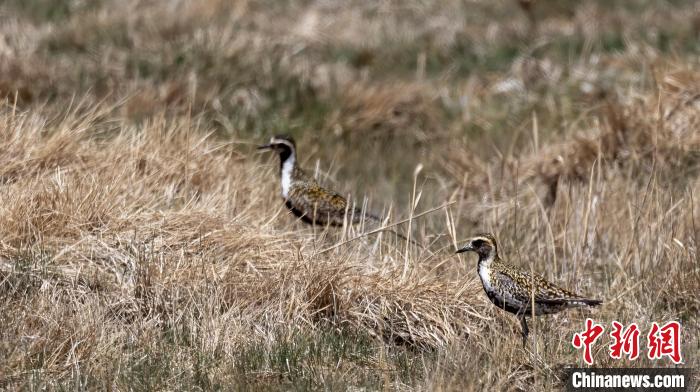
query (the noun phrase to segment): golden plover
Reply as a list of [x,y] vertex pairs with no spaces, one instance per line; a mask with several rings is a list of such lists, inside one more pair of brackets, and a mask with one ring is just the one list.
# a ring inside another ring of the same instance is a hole
[[322,225],[342,226],[347,217],[347,224],[357,224],[364,220],[379,224],[382,222],[381,218],[348,205],[348,201],[338,193],[320,186],[315,179],[304,172],[297,164],[296,145],[291,136],[273,136],[269,143],[258,147],[261,150],[269,150],[277,152],[280,158],[281,188],[281,194],[288,209],[307,223]]
[[495,238],[489,234],[480,234],[468,240],[462,248],[458,249],[456,253],[472,251],[478,254],[478,272],[485,291],[490,301],[498,307],[516,315],[520,321],[522,328],[523,344],[525,344],[529,331],[525,318],[532,315],[534,302],[534,315],[540,315],[557,313],[568,308],[599,305],[603,301],[589,299],[561,288],[549,282],[539,275],[530,273],[504,261],[499,257]]

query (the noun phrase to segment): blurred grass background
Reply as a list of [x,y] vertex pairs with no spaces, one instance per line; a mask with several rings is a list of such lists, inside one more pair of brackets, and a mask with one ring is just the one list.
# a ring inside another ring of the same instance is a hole
[[[115,102],[127,99],[121,114],[135,123],[159,113],[189,113],[223,136],[263,139],[272,133],[290,133],[300,138],[302,157],[307,163],[324,162],[328,176],[343,179],[343,185],[374,197],[380,203],[406,204],[416,163],[432,164],[454,147],[468,143],[480,160],[495,154],[513,155],[528,144],[533,112],[537,114],[541,143],[567,137],[581,128],[591,127],[591,115],[606,102],[629,90],[648,91],[655,87],[654,70],[674,60],[694,59],[698,53],[698,20],[695,2],[609,1],[536,1],[528,12],[515,1],[468,1],[387,3],[239,2],[169,2],[47,1],[7,1],[3,7],[6,46],[0,93],[11,98],[17,91],[19,104],[48,102],[59,108],[76,98]],[[386,159],[361,159],[381,155]]]

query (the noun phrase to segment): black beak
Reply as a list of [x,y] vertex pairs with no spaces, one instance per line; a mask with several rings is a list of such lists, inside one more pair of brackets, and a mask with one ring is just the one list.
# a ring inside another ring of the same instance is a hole
[[264,144],[266,145],[261,145],[256,148],[259,150],[268,150],[273,148],[273,145],[271,144]]
[[454,253],[458,254],[473,250],[472,249],[471,244],[469,244],[459,249]]

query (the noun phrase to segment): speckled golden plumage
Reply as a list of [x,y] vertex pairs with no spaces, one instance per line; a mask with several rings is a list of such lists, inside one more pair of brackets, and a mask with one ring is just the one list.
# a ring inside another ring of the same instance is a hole
[[363,219],[371,221],[379,221],[379,219],[371,215],[367,214],[356,208],[348,207],[348,201],[344,197],[337,193],[321,186],[313,179],[308,176],[301,169],[296,168],[292,177],[292,182],[287,196],[285,199],[285,205],[296,215],[308,222],[320,225],[342,226],[346,218],[347,213],[347,224],[359,224]]
[[276,151],[280,157],[280,168],[282,188],[282,196],[286,207],[305,222],[320,225],[342,226],[346,220],[348,224],[357,224],[363,221],[381,222],[380,218],[364,212],[358,208],[348,204],[347,200],[338,193],[323,187],[314,179],[308,175],[296,163],[296,146],[294,140],[288,136],[276,136],[271,139],[270,143],[258,148]]
[[556,313],[568,308],[599,305],[602,301],[589,299],[557,286],[537,274],[526,271],[504,261],[499,257],[495,238],[489,234],[480,234],[470,239],[465,246],[458,250],[457,253],[473,251],[479,255],[478,269],[484,290],[492,303],[502,309],[514,314],[520,319],[523,330],[523,343],[528,335],[528,328],[525,319],[533,314],[539,315]]

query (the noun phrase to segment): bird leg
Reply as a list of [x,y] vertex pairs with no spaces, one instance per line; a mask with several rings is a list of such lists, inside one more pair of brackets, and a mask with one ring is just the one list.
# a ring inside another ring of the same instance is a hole
[[519,317],[520,319],[521,324],[522,328],[522,332],[523,346],[525,346],[527,341],[527,338],[529,334],[529,329],[526,321],[524,313],[523,315]]
[[521,324],[522,330],[521,332],[523,341],[523,346],[525,346],[527,341],[527,338],[529,334],[529,329],[525,318],[527,310],[525,306],[524,306],[520,308],[516,314]]

